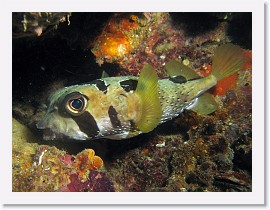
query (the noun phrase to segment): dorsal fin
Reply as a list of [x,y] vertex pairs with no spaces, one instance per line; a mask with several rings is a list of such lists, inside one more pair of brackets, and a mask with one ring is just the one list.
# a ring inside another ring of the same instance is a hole
[[192,69],[175,60],[171,60],[171,61],[165,64],[165,67],[170,77],[182,76],[188,80],[200,78],[200,76]]
[[102,72],[101,79],[104,78],[110,77],[109,76],[109,74],[107,72],[103,70]]
[[199,97],[198,97],[196,102],[195,103],[195,104],[188,108],[186,109],[190,109],[202,115],[207,115],[212,113],[218,109],[218,105],[214,98],[210,93],[207,92],[205,93]]
[[137,86],[135,93],[136,94],[137,94],[140,99],[141,105],[141,111],[140,118],[136,124],[140,131],[144,133],[146,133],[152,131],[160,122],[162,113],[161,106],[159,99],[158,90],[158,77],[154,69],[148,64],[146,64],[141,71]]

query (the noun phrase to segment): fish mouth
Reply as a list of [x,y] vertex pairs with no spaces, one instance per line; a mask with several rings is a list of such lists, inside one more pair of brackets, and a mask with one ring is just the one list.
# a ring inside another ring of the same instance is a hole
[[43,119],[44,120],[40,120],[36,125],[37,129],[41,129],[43,133],[43,140],[50,140],[61,139],[62,135],[59,134],[61,133],[57,133],[47,125],[46,121]]
[[45,128],[47,129],[43,129],[43,140],[49,141],[54,140],[83,140],[87,140],[89,139],[87,135],[84,133],[80,131],[78,131],[71,136],[66,135],[58,132],[56,132],[49,128]]
[[40,121],[36,124],[36,126],[39,130],[40,129],[46,129],[47,127],[44,120],[42,120]]
[[44,129],[43,132],[43,139],[47,141],[52,140],[58,139],[62,139],[63,137],[62,135],[58,134],[58,135],[50,129],[48,128],[46,129]]
[[56,127],[51,127],[47,125],[46,120],[40,120],[36,125],[37,128],[43,130],[43,139],[46,140],[63,140],[67,139],[80,140],[87,140],[89,139],[87,135],[83,132],[79,130],[69,129],[70,130],[66,132],[62,132]]

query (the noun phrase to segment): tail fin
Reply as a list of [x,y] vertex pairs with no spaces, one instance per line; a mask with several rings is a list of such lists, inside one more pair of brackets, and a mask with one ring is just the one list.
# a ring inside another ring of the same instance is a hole
[[242,49],[238,46],[228,43],[217,48],[215,51],[213,59],[212,68],[212,73],[216,78],[218,81],[231,75],[241,70],[244,64],[245,58],[243,53],[243,49]]

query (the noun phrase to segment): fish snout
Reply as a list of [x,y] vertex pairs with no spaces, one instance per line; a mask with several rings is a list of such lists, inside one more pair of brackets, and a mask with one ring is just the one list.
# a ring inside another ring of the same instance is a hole
[[46,129],[47,127],[47,126],[44,120],[40,120],[36,125],[37,128],[40,129]]

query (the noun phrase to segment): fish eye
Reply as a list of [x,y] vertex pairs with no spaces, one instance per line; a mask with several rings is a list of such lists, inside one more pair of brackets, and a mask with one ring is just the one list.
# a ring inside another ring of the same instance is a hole
[[77,98],[79,99],[75,99],[71,100],[69,105],[72,109],[77,110],[81,110],[83,107],[83,102],[81,98]]
[[76,94],[78,95],[73,95],[67,100],[66,105],[65,107],[67,112],[72,115],[76,116],[81,114],[85,111],[87,104],[87,98],[80,94]]

